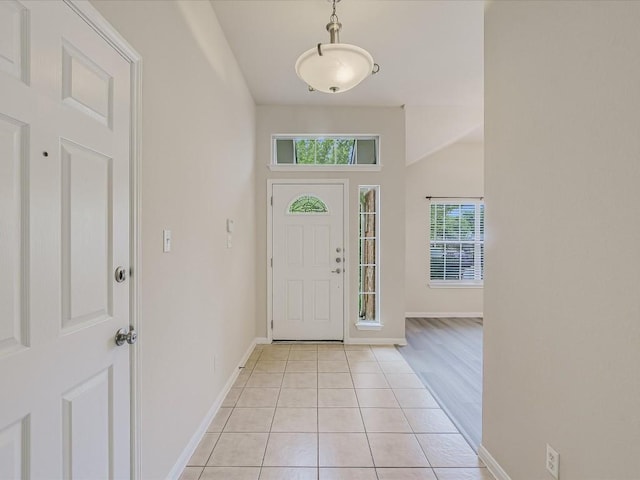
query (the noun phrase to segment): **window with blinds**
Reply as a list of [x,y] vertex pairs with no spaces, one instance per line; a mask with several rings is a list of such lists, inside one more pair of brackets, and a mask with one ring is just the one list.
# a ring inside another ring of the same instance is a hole
[[484,203],[480,201],[444,202],[431,201],[430,210],[430,276],[431,284],[454,285],[482,285],[484,265]]

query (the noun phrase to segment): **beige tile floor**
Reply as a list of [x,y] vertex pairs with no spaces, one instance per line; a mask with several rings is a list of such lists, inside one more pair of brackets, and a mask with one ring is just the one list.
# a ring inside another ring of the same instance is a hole
[[181,476],[181,480],[488,480],[493,478],[400,354],[391,346],[294,344],[257,346],[253,352]]

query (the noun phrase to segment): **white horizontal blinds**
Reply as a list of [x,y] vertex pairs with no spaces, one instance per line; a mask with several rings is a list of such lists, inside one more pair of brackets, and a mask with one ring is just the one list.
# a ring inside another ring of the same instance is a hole
[[477,232],[476,230],[476,249],[475,253],[476,267],[475,265],[476,270],[479,274],[480,280],[484,280],[484,238],[485,234],[484,227],[484,205],[485,204],[481,203],[477,205],[478,211],[478,220],[476,223]]
[[464,201],[459,203],[447,202],[432,202],[430,208],[430,277],[431,281],[472,282],[481,282],[483,278],[484,250],[484,206],[482,202]]

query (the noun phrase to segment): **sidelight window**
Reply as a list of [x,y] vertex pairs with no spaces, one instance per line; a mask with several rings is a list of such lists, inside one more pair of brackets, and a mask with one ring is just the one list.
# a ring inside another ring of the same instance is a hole
[[380,325],[379,310],[379,235],[380,228],[379,223],[379,186],[359,186],[359,291],[358,295],[359,317],[358,326]]

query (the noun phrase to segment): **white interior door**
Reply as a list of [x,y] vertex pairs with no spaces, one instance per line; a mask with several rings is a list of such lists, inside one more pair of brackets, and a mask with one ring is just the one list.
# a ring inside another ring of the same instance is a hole
[[273,184],[272,189],[272,242],[273,248],[272,295],[273,340],[343,340],[344,332],[344,184]]
[[130,411],[129,348],[114,345],[115,331],[129,325],[129,280],[115,282],[114,271],[119,264],[129,270],[130,65],[62,1],[1,0],[0,5],[0,445],[0,479],[89,479],[130,478]]

